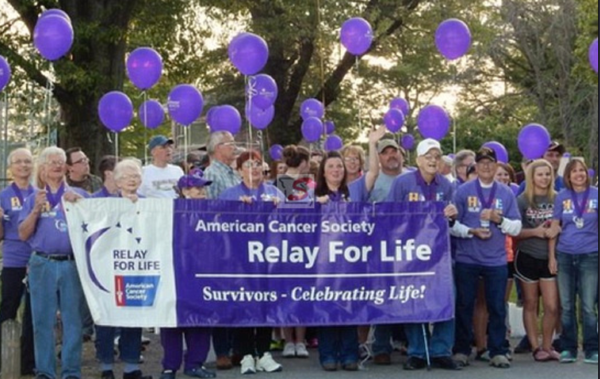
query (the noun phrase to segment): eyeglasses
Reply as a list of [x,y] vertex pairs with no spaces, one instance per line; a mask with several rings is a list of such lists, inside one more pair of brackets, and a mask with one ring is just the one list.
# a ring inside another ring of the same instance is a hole
[[261,162],[246,161],[241,165],[245,168],[260,168],[263,166]]
[[18,159],[20,160],[16,160],[12,162],[11,163],[11,164],[18,165],[24,164],[29,165],[33,164],[33,161],[29,159]]
[[230,141],[226,142],[222,142],[217,145],[229,146],[233,146],[235,145],[235,141]]
[[133,175],[123,175],[119,178],[121,179],[126,180],[141,180],[141,175],[135,174],[131,174]]
[[360,160],[357,158],[350,157],[346,157],[345,159],[344,157],[344,161],[347,163],[358,163]]
[[65,161],[49,161],[45,163],[50,166],[55,166],[59,167],[65,165]]
[[73,160],[72,165],[79,164],[85,164],[89,163],[89,159],[86,157],[80,159],[76,161],[74,161]]
[[495,162],[487,160],[483,161],[476,162],[477,164],[478,165],[487,167],[491,166],[495,164]]
[[442,159],[442,156],[440,155],[435,155],[425,154],[427,155],[423,155],[423,159],[424,158],[428,161],[438,161]]

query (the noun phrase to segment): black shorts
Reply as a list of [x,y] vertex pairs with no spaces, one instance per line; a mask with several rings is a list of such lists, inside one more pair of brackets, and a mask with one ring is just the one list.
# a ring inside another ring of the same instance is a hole
[[556,275],[550,273],[548,266],[548,259],[538,259],[531,256],[526,253],[517,250],[515,258],[515,277],[526,283],[536,283],[542,280],[553,280]]

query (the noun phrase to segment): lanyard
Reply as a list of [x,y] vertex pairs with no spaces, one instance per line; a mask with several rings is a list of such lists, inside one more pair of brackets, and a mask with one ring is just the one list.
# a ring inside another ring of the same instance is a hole
[[[11,187],[13,190],[16,196],[19,200],[21,206],[23,205],[24,201],[22,190],[13,182],[11,185]],[[33,193],[33,188],[30,184],[26,190],[26,197],[27,197]]]
[[65,186],[63,181],[55,194],[52,194],[50,187],[46,184],[46,196],[50,205],[50,209],[54,209],[56,206],[60,201],[65,191]]
[[478,197],[481,203],[482,207],[482,209],[490,209],[492,205],[493,201],[495,197],[497,186],[497,182],[494,181],[494,182],[491,189],[489,197],[486,199],[483,194],[483,190],[479,181],[480,180],[476,180],[476,186]]

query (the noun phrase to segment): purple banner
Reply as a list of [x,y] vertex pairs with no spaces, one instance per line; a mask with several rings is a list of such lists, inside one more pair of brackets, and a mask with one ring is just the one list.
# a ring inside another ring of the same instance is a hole
[[439,321],[453,318],[454,311],[448,221],[443,215],[443,202],[382,203],[374,205],[363,203],[335,203],[308,209],[277,208],[271,203],[247,204],[223,201],[197,201],[175,200],[173,244],[177,299],[177,322],[179,326],[221,325],[236,326],[344,325]]

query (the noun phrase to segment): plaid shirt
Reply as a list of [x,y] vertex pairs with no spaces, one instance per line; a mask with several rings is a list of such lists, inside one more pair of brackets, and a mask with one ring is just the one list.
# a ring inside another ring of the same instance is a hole
[[213,182],[211,185],[207,186],[208,198],[211,199],[217,199],[221,193],[226,189],[240,184],[241,179],[237,173],[229,166],[215,159],[211,162],[209,166],[204,172],[204,178]]

